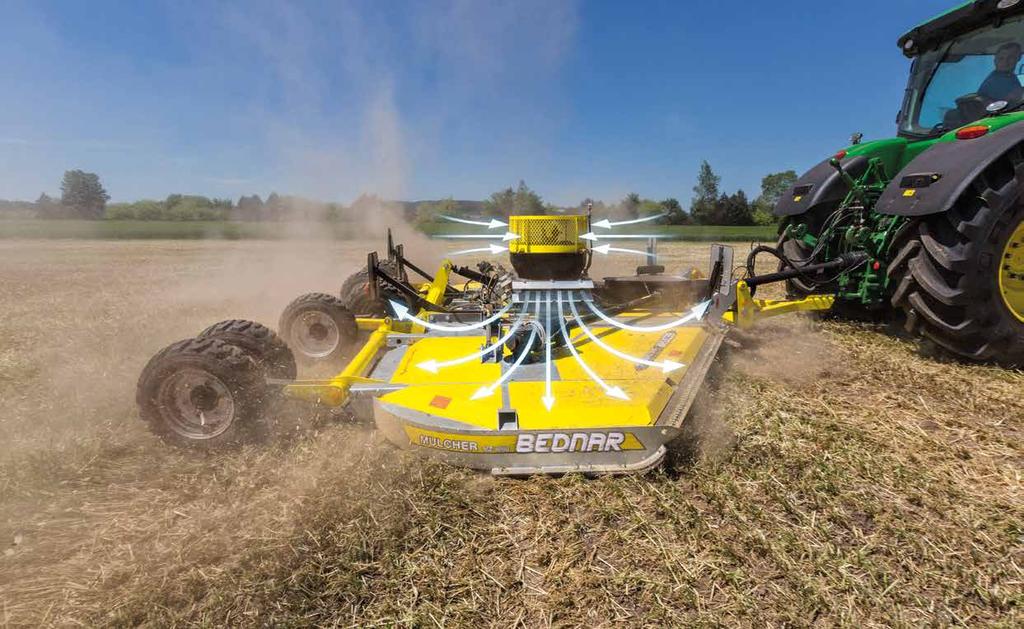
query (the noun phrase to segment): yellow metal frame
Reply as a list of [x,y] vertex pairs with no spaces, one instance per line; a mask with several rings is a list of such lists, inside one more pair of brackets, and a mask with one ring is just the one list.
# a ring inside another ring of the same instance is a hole
[[[340,407],[348,401],[350,387],[354,384],[381,384],[380,381],[366,377],[379,353],[385,348],[388,336],[393,333],[421,333],[425,331],[424,327],[414,323],[397,321],[385,316],[385,318],[356,318],[358,330],[371,334],[359,351],[339,374],[327,380],[314,380],[296,381],[285,386],[284,393],[292,397],[336,407]],[[418,288],[425,300],[433,304],[439,304],[443,301],[451,276],[453,265],[449,260],[443,260],[432,282],[423,284]]]
[[[286,385],[284,391],[289,396],[331,406],[338,407],[347,403],[351,386],[357,384],[384,384],[380,381],[367,377],[381,351],[386,347],[388,337],[393,333],[423,333],[426,328],[415,323],[398,321],[386,318],[357,318],[358,330],[370,333],[368,339],[344,369],[334,377],[324,380],[302,380]],[[820,295],[790,301],[754,299],[746,282],[740,280],[736,285],[736,300],[734,309],[723,313],[723,320],[740,328],[749,328],[764,319],[793,312],[829,310],[834,302],[834,296]],[[443,301],[452,273],[452,262],[444,260],[431,283],[423,283],[419,289],[425,300],[433,304],[439,304]],[[632,335],[620,332],[615,335],[626,342],[637,344],[634,348],[624,345],[622,349],[643,353],[646,341],[631,339]],[[609,370],[621,363],[599,355],[589,354],[587,358],[600,367],[605,361]],[[540,404],[541,395],[530,389],[521,404]],[[568,363],[565,368],[567,381],[585,381],[581,374],[572,375],[573,364]],[[536,383],[515,383],[512,388],[525,393],[531,387],[536,388]],[[650,418],[632,418],[630,425],[646,425]],[[652,387],[664,385],[663,377],[651,380]],[[700,347],[693,339],[686,338],[687,347]],[[584,397],[601,398],[597,393],[584,391]],[[698,335],[703,333],[698,327],[690,333]],[[601,401],[602,406],[615,406],[606,400]],[[623,418],[617,416],[615,421],[621,423]],[[663,395],[669,395],[669,390],[665,389]],[[686,355],[683,360],[694,358]]]
[[509,231],[520,237],[509,242],[509,251],[513,254],[571,254],[584,252],[588,245],[581,237],[589,230],[589,218],[585,215],[550,216],[542,215],[527,215],[525,216],[510,216],[509,221]]
[[736,301],[734,309],[723,313],[723,320],[727,323],[735,325],[737,328],[746,329],[751,327],[761,320],[777,316],[796,312],[823,311],[831,309],[836,298],[831,295],[814,295],[798,300],[766,300],[753,298],[749,286],[742,280],[736,283]]

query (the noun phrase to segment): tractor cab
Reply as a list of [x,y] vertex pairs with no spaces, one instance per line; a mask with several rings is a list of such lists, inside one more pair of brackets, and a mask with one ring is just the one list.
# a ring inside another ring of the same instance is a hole
[[899,44],[905,54],[914,59],[903,105],[898,120],[900,135],[913,139],[923,139],[938,136],[996,113],[1008,111],[1024,105],[1024,65],[1021,61],[1024,50],[1024,0],[983,0],[965,4],[917,27],[900,38]]

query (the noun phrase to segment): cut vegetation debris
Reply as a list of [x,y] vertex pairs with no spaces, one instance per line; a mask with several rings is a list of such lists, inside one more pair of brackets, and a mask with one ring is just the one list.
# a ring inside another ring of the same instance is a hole
[[[161,345],[242,310],[270,320],[297,290],[315,290],[362,261],[362,249],[273,243],[32,243],[0,242],[4,353],[0,368],[2,463],[0,467],[0,546],[13,552],[0,556],[0,618],[12,625],[226,624],[451,625],[763,624],[888,626],[925,624],[1018,625],[1024,622],[1024,509],[1020,474],[1024,463],[1024,374],[992,367],[963,365],[923,353],[917,344],[866,325],[793,319],[768,324],[724,351],[673,458],[662,470],[637,477],[589,480],[574,476],[520,480],[495,479],[410,457],[381,445],[374,432],[333,418],[281,413],[276,444],[211,457],[167,448],[147,434],[134,415],[131,391],[144,360]],[[669,268],[703,262],[705,246],[670,245],[661,250]]]

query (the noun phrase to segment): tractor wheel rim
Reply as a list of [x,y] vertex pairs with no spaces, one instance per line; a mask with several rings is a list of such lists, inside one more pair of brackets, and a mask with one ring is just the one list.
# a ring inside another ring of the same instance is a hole
[[1004,250],[999,269],[999,288],[1004,302],[1009,310],[1019,321],[1024,322],[1024,220],[1022,220],[1011,235]]
[[303,355],[314,358],[323,358],[331,355],[338,347],[341,337],[337,323],[326,313],[318,311],[306,311],[300,315],[293,328],[293,341],[295,346]]
[[212,439],[224,433],[232,425],[235,415],[234,398],[224,382],[212,374],[201,369],[187,368],[175,372],[161,383],[157,395],[160,412],[167,426],[176,433],[189,439],[198,440]]

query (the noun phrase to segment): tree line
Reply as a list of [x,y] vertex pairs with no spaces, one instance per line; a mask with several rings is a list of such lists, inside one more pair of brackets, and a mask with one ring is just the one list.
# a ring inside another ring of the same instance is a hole
[[770,225],[777,222],[771,211],[781,195],[795,183],[798,175],[792,170],[769,174],[762,179],[760,194],[752,202],[743,190],[727,193],[721,189],[721,179],[707,161],[702,161],[688,212],[675,197],[656,201],[631,192],[617,202],[608,203],[588,198],[573,207],[558,206],[547,202],[524,182],[496,191],[483,201],[466,201],[449,198],[436,201],[390,202],[364,194],[349,206],[272,193],[265,200],[258,195],[242,196],[236,201],[194,195],[172,194],[162,200],[142,200],[129,203],[108,203],[110,198],[96,174],[77,170],[66,171],[62,180],[59,200],[43,194],[34,202],[0,201],[0,217],[14,218],[203,221],[338,221],[381,206],[390,206],[418,225],[423,226],[439,221],[444,214],[502,218],[514,215],[558,214],[592,211],[596,216],[623,219],[641,218],[658,215],[657,223],[669,225]]

